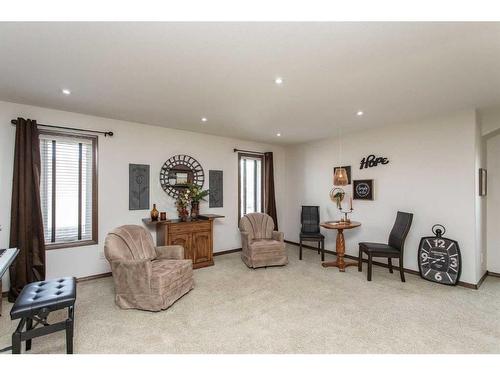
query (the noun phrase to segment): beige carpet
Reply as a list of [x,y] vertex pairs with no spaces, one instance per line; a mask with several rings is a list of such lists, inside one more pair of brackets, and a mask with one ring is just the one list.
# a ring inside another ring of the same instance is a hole
[[[237,253],[215,257],[215,266],[195,271],[195,289],[165,311],[157,313],[120,309],[114,305],[112,279],[108,278],[79,283],[76,316],[75,352],[80,353],[500,353],[500,279],[489,276],[479,290],[443,286],[425,281],[414,275],[407,275],[407,283],[401,283],[398,274],[389,274],[386,268],[374,267],[373,282],[366,282],[366,272],[358,273],[356,268],[349,268],[346,273],[340,273],[335,269],[321,267],[319,255],[311,250],[305,250],[304,261],[298,261],[298,247],[288,245],[290,264],[284,267],[253,270],[246,268]],[[33,353],[65,353],[65,333],[59,332],[33,341]],[[10,304],[5,303],[0,323],[0,348],[10,344],[10,336],[17,324],[9,319]]]

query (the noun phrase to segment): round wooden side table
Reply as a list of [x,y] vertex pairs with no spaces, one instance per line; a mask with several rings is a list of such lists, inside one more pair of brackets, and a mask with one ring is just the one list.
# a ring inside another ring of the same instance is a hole
[[357,266],[359,263],[350,261],[346,262],[344,261],[345,247],[345,242],[343,232],[346,229],[350,229],[358,227],[362,224],[356,221],[346,222],[329,221],[319,224],[324,228],[337,230],[336,245],[336,253],[337,257],[336,261],[330,262],[323,262],[322,265],[324,267],[338,267],[340,272],[345,272],[345,268],[351,266]]

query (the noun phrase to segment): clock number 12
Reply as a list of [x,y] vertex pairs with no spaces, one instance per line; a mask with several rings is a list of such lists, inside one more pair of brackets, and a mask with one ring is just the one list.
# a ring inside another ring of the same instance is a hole
[[435,247],[444,248],[445,246],[445,241],[442,239],[434,239],[433,242],[434,240],[434,245]]

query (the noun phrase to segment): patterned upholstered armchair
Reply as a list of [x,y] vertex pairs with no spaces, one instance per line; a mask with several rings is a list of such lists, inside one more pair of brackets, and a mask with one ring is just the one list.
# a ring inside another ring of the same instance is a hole
[[242,252],[241,256],[244,263],[249,267],[254,268],[270,266],[285,265],[288,263],[288,259],[285,247],[283,232],[274,231],[274,224],[273,220],[269,215],[262,213],[250,213],[241,218],[239,227],[242,241]]
[[192,289],[194,285],[192,263],[190,259],[184,260],[184,250],[182,246],[161,246],[155,247],[150,232],[141,226],[133,225],[126,225],[113,229],[106,237],[104,249],[106,258],[110,263],[115,286],[115,301],[118,306],[125,309],[132,308],[153,311],[159,311],[167,308],[177,300]]

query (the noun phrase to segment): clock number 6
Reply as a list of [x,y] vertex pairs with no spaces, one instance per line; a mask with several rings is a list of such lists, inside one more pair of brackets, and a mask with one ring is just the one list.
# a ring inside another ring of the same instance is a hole
[[437,281],[441,281],[442,279],[442,277],[440,273],[438,271],[434,276],[434,277]]

